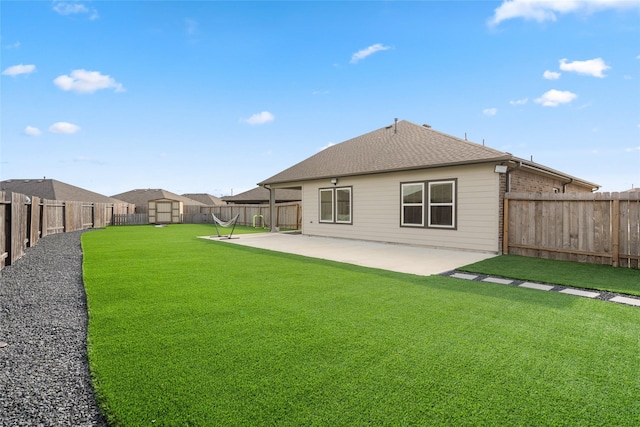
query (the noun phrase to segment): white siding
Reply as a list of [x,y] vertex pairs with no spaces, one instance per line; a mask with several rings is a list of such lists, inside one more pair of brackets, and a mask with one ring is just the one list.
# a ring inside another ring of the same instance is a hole
[[[488,252],[498,252],[499,196],[499,175],[493,172],[493,164],[487,164],[380,174],[358,177],[340,177],[337,187],[348,186],[353,187],[353,225],[319,223],[319,189],[334,187],[328,180],[305,182],[302,186],[302,204],[303,208],[302,227],[303,234],[310,235],[368,240],[446,248],[452,248]],[[400,227],[400,182],[436,180],[457,179],[457,230],[409,227]]]

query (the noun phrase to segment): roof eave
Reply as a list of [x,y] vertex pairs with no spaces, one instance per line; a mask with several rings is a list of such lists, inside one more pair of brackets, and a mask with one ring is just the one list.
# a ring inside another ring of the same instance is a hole
[[337,177],[347,177],[373,175],[398,172],[403,172],[417,170],[430,169],[478,164],[492,163],[509,161],[514,157],[509,154],[506,154],[501,156],[479,160],[472,160],[466,161],[445,163],[430,165],[413,166],[401,168],[395,168],[376,171],[367,171],[342,174],[329,174],[303,178],[281,180],[277,180],[268,179],[257,184],[260,186],[277,185],[293,183],[298,183]]

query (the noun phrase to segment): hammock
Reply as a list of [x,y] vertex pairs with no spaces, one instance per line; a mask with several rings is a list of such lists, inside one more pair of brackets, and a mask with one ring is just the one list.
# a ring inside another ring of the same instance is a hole
[[[224,238],[231,239],[231,237],[235,229],[236,223],[239,217],[239,214],[236,214],[231,220],[227,221],[223,221],[218,218],[212,212],[212,215],[216,229],[217,234],[219,238]],[[222,236],[218,228],[218,224],[222,227],[226,228],[232,225],[231,233],[227,236]]]

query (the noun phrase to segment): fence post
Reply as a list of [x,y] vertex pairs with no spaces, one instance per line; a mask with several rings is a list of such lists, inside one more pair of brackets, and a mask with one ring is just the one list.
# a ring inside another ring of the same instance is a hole
[[503,204],[504,205],[503,212],[503,242],[502,254],[509,254],[509,199],[506,197],[504,197]]
[[612,235],[612,267],[619,267],[619,250],[620,228],[620,202],[617,198],[613,200],[613,212]]

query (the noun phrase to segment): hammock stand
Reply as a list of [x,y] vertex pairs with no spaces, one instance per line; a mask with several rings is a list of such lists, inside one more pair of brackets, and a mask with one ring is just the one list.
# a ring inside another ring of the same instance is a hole
[[[218,238],[222,238],[231,239],[238,219],[240,214],[236,214],[231,220],[227,221],[223,221],[218,218],[212,212],[212,215]],[[232,225],[231,233],[227,236],[222,236],[218,228],[218,224],[222,227],[226,228]]]

